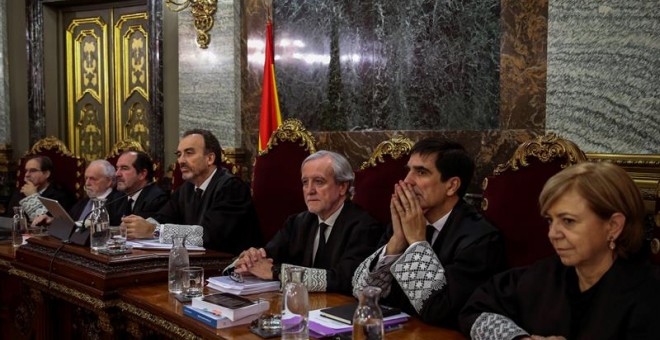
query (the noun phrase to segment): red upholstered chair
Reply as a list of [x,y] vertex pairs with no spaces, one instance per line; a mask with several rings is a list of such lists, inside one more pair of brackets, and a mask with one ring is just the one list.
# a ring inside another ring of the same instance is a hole
[[541,191],[546,181],[555,174],[570,165],[586,160],[585,154],[573,143],[550,133],[520,145],[507,163],[498,165],[491,176],[485,178],[482,184],[483,190],[482,210],[485,216],[497,227],[501,230],[505,239],[505,245],[508,262],[510,267],[528,265],[544,257],[552,255],[554,251],[547,236],[548,224],[540,215],[538,200]]
[[655,208],[653,217],[651,223],[652,227],[651,231],[650,251],[651,249],[650,259],[653,264],[660,265],[660,182],[659,182],[656,189],[655,196]]
[[62,186],[63,189],[75,194],[77,199],[84,197],[84,173],[86,165],[84,159],[76,157],[70,152],[63,142],[56,138],[51,136],[37,141],[27,153],[20,159],[17,177],[17,188],[21,188],[25,184],[24,179],[25,164],[30,157],[34,155],[40,155],[47,156],[52,160],[54,169],[53,173],[52,182]]
[[365,161],[355,175],[355,192],[352,200],[370,213],[370,214],[383,223],[388,224],[391,222],[391,218],[389,206],[395,183],[405,178],[407,171],[405,167],[408,161],[410,151],[414,143],[409,139],[403,136],[394,136],[389,140],[381,142],[374,151],[368,161]]
[[314,138],[304,127],[299,119],[287,119],[282,124],[272,135],[265,150],[261,152],[255,159],[252,178],[252,195],[259,219],[264,239],[267,243],[283,225],[288,216],[306,210],[302,189],[300,168],[303,160],[312,153],[316,152]]
[[[169,167],[170,171],[172,172],[171,183],[171,191],[174,192],[184,181],[181,176],[182,175],[179,164],[180,163],[176,162]],[[240,178],[241,171],[241,167],[230,160],[226,157],[224,150],[222,150],[221,158],[220,167],[227,169],[231,173],[239,177]]]

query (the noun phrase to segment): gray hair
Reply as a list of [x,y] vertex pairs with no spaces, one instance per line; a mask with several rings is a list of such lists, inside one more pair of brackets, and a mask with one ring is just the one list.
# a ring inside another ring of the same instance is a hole
[[351,198],[354,192],[354,180],[355,176],[352,167],[346,158],[342,155],[335,152],[324,150],[319,150],[306,158],[301,165],[301,172],[303,167],[307,162],[326,157],[330,157],[332,161],[332,165],[335,182],[340,183],[348,182],[347,196]]
[[116,173],[115,168],[111,163],[104,159],[98,159],[93,161],[87,166],[89,167],[93,165],[101,165],[103,171],[103,175],[111,179],[113,186],[116,184]]

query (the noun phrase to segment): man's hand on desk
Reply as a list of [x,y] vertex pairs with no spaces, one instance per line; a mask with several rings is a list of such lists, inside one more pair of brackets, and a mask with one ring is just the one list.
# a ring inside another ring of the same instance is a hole
[[43,215],[36,216],[33,220],[31,224],[32,227],[44,225],[50,225],[54,218],[46,214],[41,214]]
[[153,234],[156,227],[156,225],[146,221],[145,219],[139,216],[135,215],[129,215],[122,218],[121,226],[127,228],[127,236],[129,239],[140,238],[154,238]]
[[262,279],[272,279],[272,274],[271,270],[273,261],[267,257],[266,251],[262,248],[249,248],[241,253],[235,264],[235,272],[241,274],[251,274]]

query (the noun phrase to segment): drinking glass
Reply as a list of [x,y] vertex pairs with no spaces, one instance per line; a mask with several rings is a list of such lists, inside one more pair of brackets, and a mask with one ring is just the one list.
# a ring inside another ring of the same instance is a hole
[[204,269],[201,267],[196,267],[190,266],[181,269],[182,274],[183,278],[182,282],[183,290],[182,295],[189,298],[201,296],[203,295],[204,279]]

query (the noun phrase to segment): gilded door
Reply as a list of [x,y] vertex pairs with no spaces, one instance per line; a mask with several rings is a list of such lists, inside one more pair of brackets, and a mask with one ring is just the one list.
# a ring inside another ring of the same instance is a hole
[[73,153],[90,161],[96,159],[105,158],[116,142],[126,139],[130,139],[140,142],[146,151],[150,151],[149,126],[148,121],[150,117],[149,84],[150,61],[149,54],[148,14],[145,6],[112,7],[102,8],[93,8],[64,12],[62,17],[65,37],[66,106],[68,143]]

